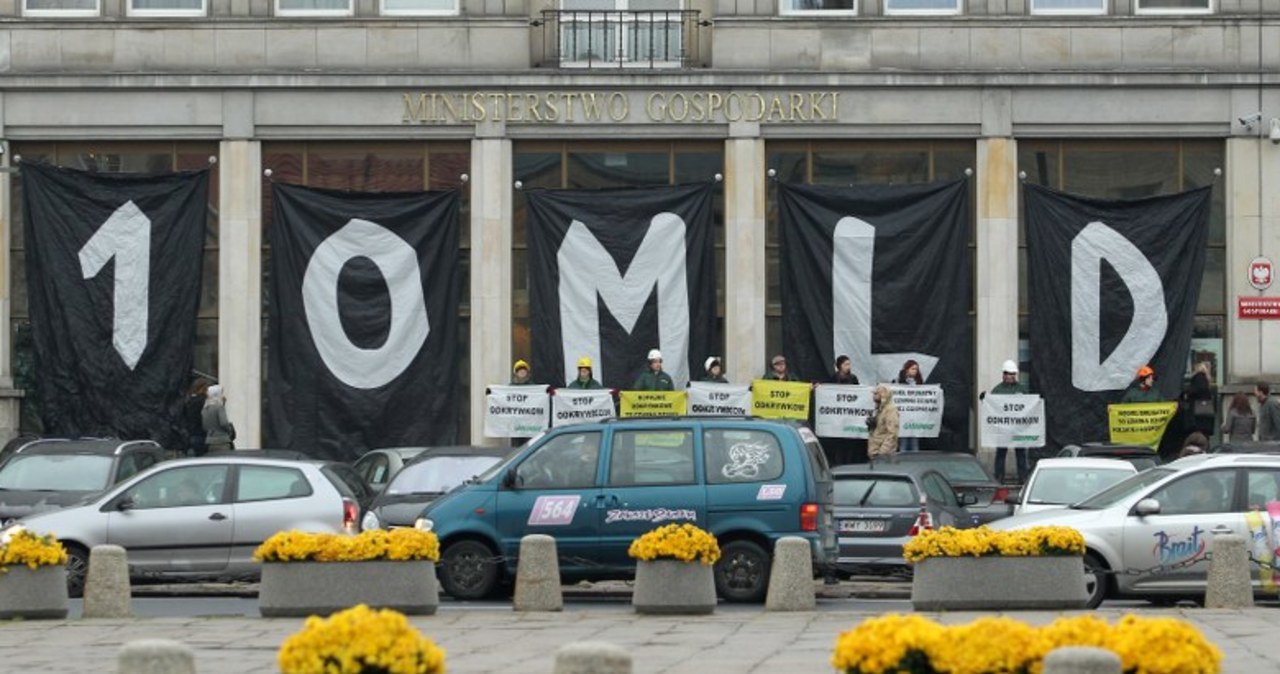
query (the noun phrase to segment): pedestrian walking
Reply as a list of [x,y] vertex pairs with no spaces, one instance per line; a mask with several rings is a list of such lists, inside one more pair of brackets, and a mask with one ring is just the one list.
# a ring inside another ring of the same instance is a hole
[[884,456],[889,456],[897,452],[899,447],[899,419],[897,410],[892,400],[892,391],[886,384],[878,384],[874,390],[875,412],[868,420],[868,426],[870,431],[868,441],[868,455],[871,460]]
[[[894,383],[905,386],[916,386],[924,384],[924,378],[921,373],[917,360],[910,359],[906,361]],[[899,451],[912,452],[919,450],[919,437],[900,437],[898,441]]]
[[234,425],[229,421],[226,411],[226,398],[223,389],[220,385],[210,385],[207,390],[206,400],[202,409],[202,424],[206,436],[207,454],[213,454],[229,452],[234,450],[234,442],[236,438],[236,431]]
[[187,455],[193,457],[202,456],[207,452],[206,435],[203,423],[203,410],[207,397],[207,392],[210,385],[209,380],[203,377],[197,377],[190,388],[183,404],[182,413],[183,426],[187,436]]
[[1153,368],[1148,365],[1140,367],[1135,378],[1124,392],[1121,403],[1136,403],[1157,402],[1161,401],[1160,393],[1154,386],[1156,374]]
[[1272,441],[1280,441],[1280,401],[1270,397],[1270,386],[1265,382],[1260,382],[1255,385],[1254,393],[1259,403],[1259,408],[1257,416],[1257,440],[1261,442]]
[[588,390],[599,389],[603,388],[600,382],[593,378],[593,364],[590,358],[585,356],[578,359],[577,363],[578,373],[577,378],[567,384],[566,388]]
[[701,381],[712,383],[729,383],[724,374],[723,368],[723,364],[720,358],[716,356],[709,356],[704,363],[704,375]]
[[1252,441],[1257,427],[1257,418],[1249,401],[1249,396],[1243,392],[1238,392],[1233,396],[1225,416],[1221,429],[1224,435],[1224,442],[1245,442]]
[[[1007,360],[1002,365],[1002,381],[990,390],[991,395],[1025,395],[1029,393],[1027,386],[1019,381],[1019,370],[1017,362],[1012,360]],[[1027,448],[1017,446],[1014,450],[1018,484],[1025,484],[1030,472],[1027,456]],[[997,447],[994,464],[995,479],[1000,482],[1004,482],[1008,447]]]
[[1184,416],[1184,427],[1189,432],[1198,432],[1209,438],[1213,433],[1216,425],[1216,413],[1215,394],[1210,366],[1207,361],[1201,361],[1196,364],[1184,394],[1180,411]]
[[653,349],[648,352],[647,359],[647,369],[634,381],[633,390],[640,391],[674,391],[674,386],[671,377],[663,369],[663,358],[661,352],[657,349]]

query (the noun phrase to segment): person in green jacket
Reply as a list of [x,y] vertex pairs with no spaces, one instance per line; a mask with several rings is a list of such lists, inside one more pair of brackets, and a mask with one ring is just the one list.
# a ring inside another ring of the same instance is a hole
[[530,366],[525,360],[521,359],[513,363],[512,372],[512,378],[509,385],[535,385],[530,376]]
[[578,373],[578,377],[567,384],[566,388],[573,389],[580,389],[589,390],[602,388],[601,384],[593,378],[593,364],[590,358],[584,356],[577,361]]
[[1163,400],[1159,392],[1154,386],[1156,376],[1154,370],[1148,365],[1144,365],[1137,371],[1137,376],[1124,393],[1121,403],[1136,403],[1159,402]]
[[795,382],[800,380],[788,370],[786,358],[781,353],[773,357],[770,362],[771,368],[762,378],[768,380]]
[[633,385],[632,389],[638,391],[674,391],[674,385],[670,375],[663,371],[663,358],[659,350],[653,349],[648,352],[648,369],[637,378]]
[[[1003,363],[1002,381],[990,390],[991,395],[1025,395],[1029,393],[1028,387],[1023,383],[1019,381],[1019,371],[1017,361],[1008,360]],[[1025,484],[1030,472],[1027,455],[1027,449],[1023,447],[1014,447],[1017,476],[1019,484]],[[1004,482],[1006,463],[1008,447],[998,447],[995,454],[994,467],[995,477],[998,482]]]
[[715,356],[712,356],[707,358],[704,364],[705,374],[701,381],[712,383],[729,383],[723,372],[723,365],[721,359]]

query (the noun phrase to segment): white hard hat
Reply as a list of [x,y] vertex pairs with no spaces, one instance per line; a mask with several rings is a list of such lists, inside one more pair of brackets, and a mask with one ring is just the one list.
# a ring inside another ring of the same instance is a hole
[[707,358],[704,364],[704,369],[709,371],[713,364],[717,364],[720,363],[720,359],[716,356],[712,356]]
[[656,360],[660,360],[663,358],[661,352],[657,349],[653,349],[648,352],[647,359],[651,361]]
[[1017,362],[1010,360],[1006,360],[1003,364],[1003,372],[1017,374],[1019,371]]

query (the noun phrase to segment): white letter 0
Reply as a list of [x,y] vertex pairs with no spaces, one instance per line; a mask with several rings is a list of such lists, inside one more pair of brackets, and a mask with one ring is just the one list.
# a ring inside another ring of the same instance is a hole
[[[343,228],[331,235],[316,248],[309,262],[303,279],[302,292],[307,322],[319,354],[331,372],[343,382],[355,388],[372,389],[385,385],[400,375],[418,354],[430,331],[417,255],[413,248],[396,234],[377,224],[359,219],[351,219]],[[378,267],[386,282],[391,300],[391,318],[386,342],[377,349],[366,349],[353,344],[342,327],[338,305],[338,280],[340,271],[347,262],[355,257],[367,257]]]

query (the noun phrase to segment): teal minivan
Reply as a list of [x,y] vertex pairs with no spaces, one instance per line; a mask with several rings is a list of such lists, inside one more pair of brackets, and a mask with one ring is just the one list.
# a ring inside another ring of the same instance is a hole
[[441,541],[440,581],[446,592],[459,599],[481,598],[498,592],[513,579],[522,536],[543,533],[556,539],[562,577],[566,582],[633,578],[636,563],[627,554],[630,543],[645,532],[669,523],[691,522],[715,534],[723,552],[714,572],[718,594],[727,601],[760,602],[766,595],[774,543],[783,536],[798,536],[810,541],[816,569],[825,569],[836,559],[837,541],[833,524],[833,482],[819,442],[809,429],[796,423],[747,418],[682,417],[678,418],[614,420],[556,428],[537,437],[490,470],[426,507],[421,524],[435,530]]

